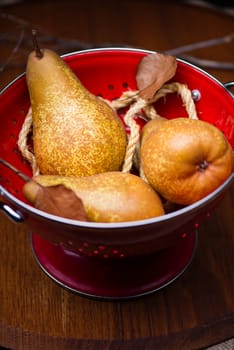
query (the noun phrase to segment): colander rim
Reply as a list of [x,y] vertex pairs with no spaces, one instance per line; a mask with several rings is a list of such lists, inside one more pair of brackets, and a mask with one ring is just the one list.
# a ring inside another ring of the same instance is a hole
[[222,192],[230,186],[234,179],[234,173],[232,173],[220,186],[208,195],[192,204],[186,206],[182,208],[166,214],[160,216],[147,219],[132,221],[118,222],[114,223],[96,222],[74,220],[65,218],[47,213],[36,208],[31,205],[24,202],[16,197],[1,186],[0,187],[0,195],[4,197],[19,208],[23,208],[27,212],[32,213],[37,216],[42,217],[51,221],[57,221],[55,222],[78,227],[96,229],[115,229],[132,227],[136,227],[155,224],[158,223],[162,223],[165,221],[173,221],[174,219],[178,219],[178,216],[184,216],[190,213],[195,212],[199,210],[219,196]]

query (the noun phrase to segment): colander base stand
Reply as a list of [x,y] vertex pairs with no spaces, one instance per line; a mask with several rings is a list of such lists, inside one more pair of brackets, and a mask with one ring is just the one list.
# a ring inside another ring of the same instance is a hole
[[108,300],[120,300],[137,298],[157,291],[167,286],[180,277],[190,264],[195,254],[197,243],[197,232],[188,235],[184,238],[179,239],[174,245],[166,249],[151,255],[134,258],[114,259],[102,259],[84,256],[79,255],[60,246],[56,246],[35,233],[31,233],[31,244],[35,259],[41,268],[51,279],[70,291],[80,295],[97,299]]

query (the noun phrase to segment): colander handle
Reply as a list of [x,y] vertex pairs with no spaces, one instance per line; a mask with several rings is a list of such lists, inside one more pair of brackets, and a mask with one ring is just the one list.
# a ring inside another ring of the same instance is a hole
[[12,220],[17,223],[23,222],[24,220],[22,214],[18,212],[13,209],[8,205],[2,202],[0,202],[0,210],[1,210]]
[[234,87],[234,81],[229,81],[231,82],[227,82],[223,84],[226,89],[228,89],[229,92],[232,96],[234,99],[234,93],[228,88],[233,87]]

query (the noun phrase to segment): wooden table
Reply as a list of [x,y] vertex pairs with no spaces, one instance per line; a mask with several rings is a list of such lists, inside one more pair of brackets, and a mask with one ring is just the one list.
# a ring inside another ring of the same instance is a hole
[[[31,248],[28,229],[23,226],[12,223],[1,213],[0,222],[0,345],[16,350],[25,350],[106,349],[153,349],[174,350],[203,348],[230,338],[234,335],[234,221],[233,186],[213,214],[214,215],[199,228],[199,237],[197,250],[191,266],[177,281],[155,294],[133,301],[119,302],[97,301],[78,296],[63,289],[48,278],[40,269],[34,259]],[[0,73],[0,84],[1,88],[20,73],[24,71],[27,55],[30,50],[30,45],[24,42],[25,35],[20,42],[23,27],[26,34],[30,27],[29,22],[41,28],[42,35],[47,35],[48,45],[55,47],[57,37],[64,39],[59,41],[59,52],[63,53],[82,48],[87,43],[95,47],[106,45],[140,47],[153,50],[167,50],[190,43],[226,36],[232,32],[234,21],[232,17],[219,11],[197,7],[178,2],[130,1],[107,2],[101,0],[93,3],[89,0],[77,2],[68,1],[33,1],[0,8],[0,34],[8,33],[8,43],[0,40],[0,63],[6,62],[11,55],[8,63]],[[193,56],[220,61],[234,62],[233,42],[204,48],[191,52]],[[234,72],[230,70],[212,69],[205,69],[222,82],[234,81]],[[79,41],[73,43],[65,38]]]

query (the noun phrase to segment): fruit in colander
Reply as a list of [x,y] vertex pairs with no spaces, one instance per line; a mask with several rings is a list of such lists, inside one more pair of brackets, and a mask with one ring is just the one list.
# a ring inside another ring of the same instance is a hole
[[29,54],[27,63],[26,76],[32,110],[33,128],[33,143],[35,155],[39,169],[42,174],[55,174],[69,176],[86,176],[108,171],[115,171],[120,170],[125,155],[126,143],[126,132],[122,122],[113,109],[104,101],[87,90],[70,68],[55,52],[47,49],[37,49]]
[[[121,223],[102,223],[78,221],[52,216],[25,203],[21,196],[22,181],[6,168],[1,166],[1,183],[0,190],[3,203],[2,210],[15,220],[23,220],[32,234],[32,248],[36,261],[53,281],[71,291],[98,298],[116,299],[138,297],[163,288],[180,277],[188,267],[195,255],[197,244],[197,228],[206,219],[210,220],[213,211],[233,182],[233,174],[214,192],[202,200],[170,213],[147,220]],[[89,50],[70,54],[64,57],[83,83],[96,95],[100,94],[111,101],[120,96],[127,83],[127,89],[136,90],[135,74],[139,60],[149,52],[137,49],[109,49]],[[178,68],[174,80],[182,83],[186,82],[191,90],[198,89],[201,97],[196,106],[198,116],[220,128],[234,148],[233,119],[233,97],[223,85],[207,73],[183,60],[178,59]],[[24,75],[8,87],[1,95],[1,125],[0,132],[2,147],[0,149],[1,157],[9,161],[20,170],[29,174],[28,166],[16,151],[16,137],[8,137],[12,134],[17,135],[29,105]],[[171,96],[166,103],[157,103],[156,110],[160,115],[172,118],[186,115],[180,100]]]
[[201,120],[196,120],[185,118],[176,118],[162,123],[154,132],[153,127],[150,133],[143,134],[140,156],[142,169],[146,178],[152,187],[168,200],[175,203],[186,205],[191,204],[206,196],[213,191],[227,179],[231,175],[233,168],[233,156],[231,146],[222,132],[212,124]]
[[24,186],[24,194],[26,198],[36,206],[38,192],[42,186],[55,186],[61,184],[74,191],[75,193],[82,201],[89,221],[100,222],[124,222],[147,219],[159,216],[164,214],[164,209],[161,200],[154,190],[144,181],[139,177],[133,174],[116,171],[117,172],[110,172],[102,173],[86,177],[69,177],[50,175],[41,175],[34,177],[34,180],[27,182]]

